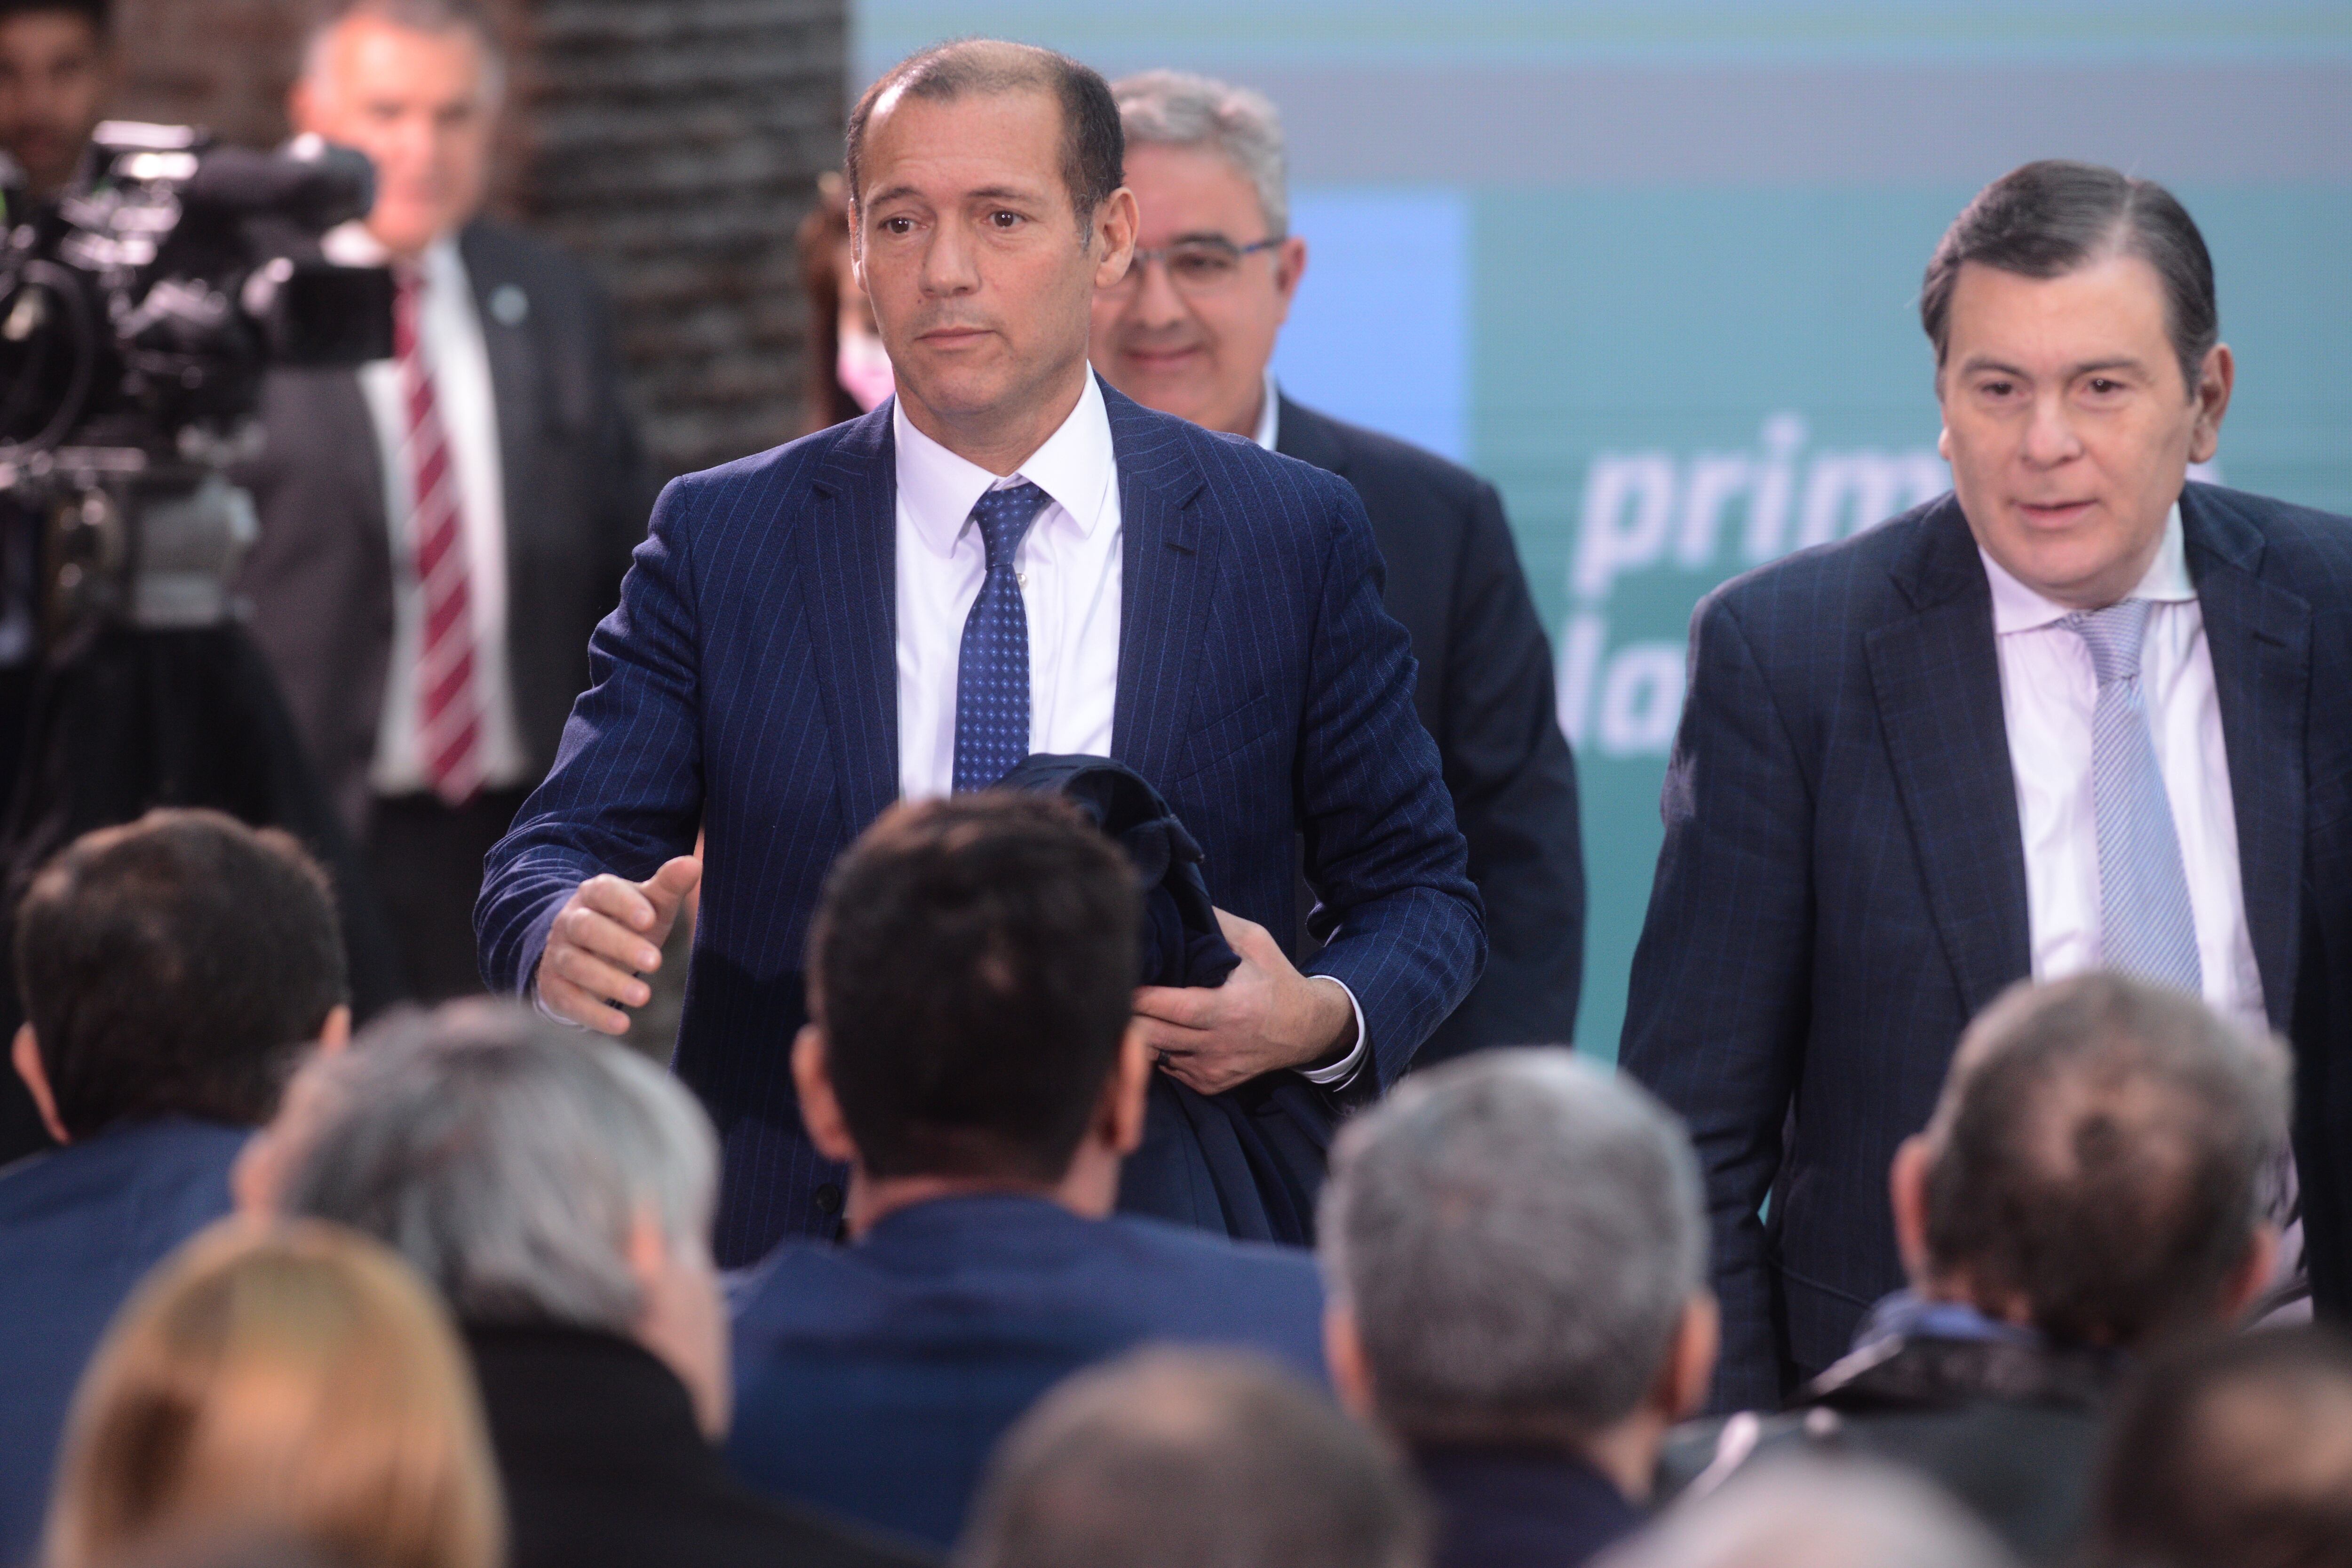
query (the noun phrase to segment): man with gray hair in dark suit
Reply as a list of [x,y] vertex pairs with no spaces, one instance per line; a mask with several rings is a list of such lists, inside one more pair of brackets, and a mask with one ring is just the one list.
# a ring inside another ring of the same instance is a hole
[[1641,1089],[1561,1049],[1488,1051],[1415,1075],[1340,1135],[1324,1195],[1318,1238],[1332,1304],[1326,1332],[1335,1385],[1350,1405],[1403,1442],[1436,1505],[1436,1568],[1575,1568],[1637,1528],[1665,1431],[1699,1405],[1713,1370],[1717,1321],[1706,1281],[1706,1228],[1696,1163],[1678,1124]]
[[378,193],[373,212],[325,238],[332,260],[393,267],[398,282],[394,358],[352,371],[276,371],[265,390],[266,452],[247,475],[263,526],[238,587],[253,605],[252,628],[286,691],[301,737],[346,825],[367,848],[413,993],[426,1000],[480,990],[470,921],[484,855],[551,763],[573,697],[588,684],[588,635],[613,605],[654,495],[635,430],[620,397],[617,357],[603,299],[577,263],[513,229],[480,217],[503,79],[495,34],[473,0],[342,0],[313,33],[289,107],[294,128],[361,149],[375,163]]

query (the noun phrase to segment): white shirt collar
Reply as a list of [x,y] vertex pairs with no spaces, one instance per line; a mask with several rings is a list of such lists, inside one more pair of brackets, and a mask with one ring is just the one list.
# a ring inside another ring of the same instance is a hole
[[1270,367],[1265,374],[1262,409],[1254,437],[1255,443],[1263,449],[1272,451],[1276,450],[1279,432],[1279,392]]
[[[1979,545],[1979,553],[1990,584],[1996,634],[2030,631],[2050,625],[2074,612],[2073,608],[2045,597],[2011,574]],[[2189,602],[2197,596],[2186,566],[2183,529],[2178,502],[2169,510],[2158,552],[2140,583],[2126,597],[2162,602]]]
[[1100,518],[1115,475],[1113,448],[1107,408],[1095,375],[1089,371],[1079,400],[1063,424],[1012,476],[1001,478],[957,455],[913,426],[898,399],[892,402],[898,490],[918,534],[927,547],[943,558],[950,554],[982,494],[992,489],[1024,481],[1034,483],[1067,514],[1082,536],[1090,536]]

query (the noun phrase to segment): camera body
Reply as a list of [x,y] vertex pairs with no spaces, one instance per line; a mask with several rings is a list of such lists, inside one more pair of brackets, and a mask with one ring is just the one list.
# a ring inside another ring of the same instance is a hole
[[319,237],[373,206],[373,172],[362,155],[306,137],[275,154],[218,145],[194,128],[112,121],[100,125],[75,182],[52,208],[33,213],[10,191],[0,249],[0,496],[41,521],[43,642],[55,648],[93,625],[175,628],[221,624],[234,613],[227,585],[257,531],[250,500],[226,479],[229,465],[255,451],[263,378],[271,365],[354,365],[392,354],[393,279],[385,269],[331,266],[319,253]]

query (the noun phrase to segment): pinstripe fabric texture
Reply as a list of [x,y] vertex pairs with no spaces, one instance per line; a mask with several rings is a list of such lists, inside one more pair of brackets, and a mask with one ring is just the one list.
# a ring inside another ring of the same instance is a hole
[[[1851,540],[1788,558],[1718,588],[1694,614],[1689,695],[1662,801],[1666,834],[1632,978],[1621,1062],[1685,1118],[1706,1170],[1726,1347],[1715,1396],[1720,1407],[1777,1406],[1786,1388],[1842,1355],[1867,1304],[1903,1282],[1885,1195],[1886,1171],[1899,1141],[1926,1124],[1961,1028],[2006,985],[2031,972],[2023,849],[2004,724],[1989,587],[1965,520],[1949,496]],[[2352,1070],[2337,1065],[2352,1038],[2352,521],[2222,489],[2190,484],[2180,501],[2189,568],[2198,587],[2223,720],[2249,922],[2271,1020],[2298,1044],[2298,1130],[2315,1284],[2323,1303],[2352,1304],[2344,1225],[2352,1213]]]
[[[893,455],[887,404],[874,414],[764,454],[674,481],[664,492],[615,610],[592,639],[593,687],[576,702],[556,764],[488,859],[476,921],[486,977],[504,990],[526,985],[555,912],[581,879],[604,870],[640,879],[708,831],[705,883],[676,1066],[712,1112],[725,1143],[719,1250],[728,1264],[751,1260],[784,1234],[831,1234],[838,1221],[815,1194],[840,1177],[802,1134],[787,1057],[803,1016],[803,950],[823,878],[836,855],[897,796]],[[1382,610],[1381,565],[1360,500],[1342,479],[1139,406],[1105,386],[1121,490],[1123,601],[1112,754],[1155,782],[1206,851],[1205,871],[1223,906],[1283,937],[1295,929],[1293,843],[1301,833],[1331,941],[1307,966],[1344,981],[1363,1006],[1379,1084],[1389,1083],[1475,980],[1485,955],[1484,923],[1432,742],[1412,710],[1413,668],[1405,631]]]
[[2141,657],[2150,606],[2147,600],[2127,600],[2104,609],[2070,615],[2062,623],[2082,638],[2090,653],[2098,686],[2092,724],[2092,765],[2100,894],[2100,948],[2103,963],[2196,994],[2201,993],[2201,966],[2185,866],[2153,740],[2140,680]]

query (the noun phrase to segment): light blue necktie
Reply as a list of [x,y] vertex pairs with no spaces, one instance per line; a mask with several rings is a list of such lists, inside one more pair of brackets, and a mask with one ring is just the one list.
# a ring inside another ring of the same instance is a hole
[[2092,722],[2094,800],[2098,853],[2102,963],[2198,995],[2202,980],[2193,913],[2181,851],[2152,740],[2140,676],[2142,647],[2151,606],[2147,600],[2131,599],[2101,610],[2071,614],[2061,623],[2080,636],[2089,650],[2099,685]]
[[1034,482],[985,492],[971,514],[982,532],[987,573],[963,629],[958,670],[953,790],[960,793],[992,786],[1029,754],[1031,708],[1028,622],[1014,561],[1022,538],[1049,499]]

